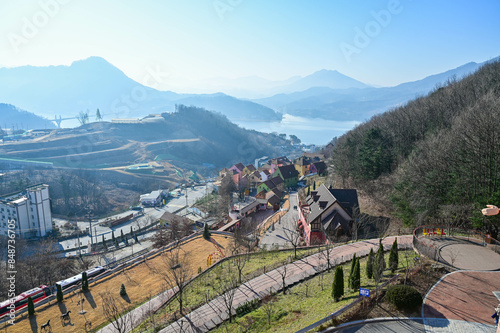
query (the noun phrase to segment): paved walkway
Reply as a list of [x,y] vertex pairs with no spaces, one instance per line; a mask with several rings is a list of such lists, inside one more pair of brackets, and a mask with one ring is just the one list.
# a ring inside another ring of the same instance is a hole
[[446,237],[440,238],[438,237],[424,238],[419,237],[425,242],[434,245],[439,251],[439,261],[446,263],[458,269],[471,270],[480,270],[487,271],[500,270],[500,255],[492,250],[492,248],[483,246],[482,243],[475,239],[467,240],[466,238]]
[[[220,324],[228,318],[228,313],[223,301],[222,297],[219,297],[193,311],[181,319],[160,331],[161,333],[188,332],[206,332]],[[237,288],[234,298],[233,309],[243,304],[256,298],[260,298],[272,292],[276,292],[282,289],[282,277],[280,271],[284,268],[278,268],[265,274],[253,279]],[[294,262],[287,265],[286,282],[286,286],[291,285],[321,271],[326,270],[327,266],[325,257],[322,253],[318,253]],[[360,257],[368,254],[370,249],[378,247],[379,239],[374,239],[336,247],[332,252],[333,258],[337,259],[337,264],[350,260],[355,252]],[[412,245],[412,236],[398,236],[398,242],[399,248],[410,248]],[[394,240],[394,236],[383,239],[384,250],[389,250]]]
[[479,323],[461,321],[461,320],[434,319],[408,318],[379,318],[376,319],[350,323],[344,326],[329,329],[324,332],[359,333],[395,332],[400,333],[450,333],[491,333],[496,332],[496,326]]
[[490,317],[494,312],[493,307],[500,303],[493,293],[493,291],[500,291],[500,272],[489,272],[459,271],[448,274],[435,285],[428,294],[425,299],[422,313],[425,318],[438,318],[448,320],[454,320],[477,323],[488,325],[493,325],[495,320]]

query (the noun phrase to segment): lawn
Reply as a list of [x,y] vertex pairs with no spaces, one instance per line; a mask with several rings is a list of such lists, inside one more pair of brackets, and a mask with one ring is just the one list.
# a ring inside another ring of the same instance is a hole
[[[91,284],[89,292],[85,293],[84,309],[88,312],[84,315],[78,315],[82,307],[77,305],[81,294],[72,293],[64,296],[64,302],[59,304],[55,301],[43,306],[36,308],[36,316],[28,319],[26,313],[17,317],[14,326],[9,326],[6,332],[16,333],[39,332],[41,325],[51,320],[52,332],[57,333],[85,332],[84,325],[90,321],[93,329],[104,324],[105,320],[102,311],[100,294],[109,291],[118,297],[119,290],[122,283],[125,285],[129,299],[127,304],[130,308],[134,308],[159,293],[165,290],[164,282],[158,276],[152,273],[148,266],[161,265],[162,261],[160,255],[148,260],[147,264],[141,263],[131,268],[115,273],[113,277],[104,279],[96,284]],[[185,251],[190,253],[191,265],[192,269],[191,273],[194,277],[197,272],[198,267],[206,267],[207,255],[215,251],[214,245],[200,236],[180,246]],[[222,249],[228,248],[233,241],[231,236],[219,235],[212,235]],[[71,311],[71,321],[64,326],[60,319],[61,314],[67,311]],[[0,329],[4,329],[4,325],[1,325]]]
[[[186,309],[185,313],[189,312],[206,303],[216,297],[221,288],[222,284],[224,283],[228,265],[231,265],[231,269],[236,270],[234,260],[229,260],[216,266],[209,272],[197,279],[188,286],[185,291],[184,305]],[[282,265],[283,261],[293,255],[293,250],[285,251],[263,251],[249,254],[248,260],[242,270],[242,283]],[[164,327],[173,320],[174,314],[178,314],[178,302],[174,300],[161,311],[155,318],[155,326],[148,320],[138,327],[132,332],[153,332],[160,327]],[[308,256],[316,252],[317,249],[312,248],[310,249],[297,249],[297,255],[298,259]]]
[[[236,332],[241,330],[247,332],[293,332],[305,327],[325,317],[355,300],[358,296],[358,290],[352,291],[347,286],[347,278],[349,274],[351,262],[342,265],[344,271],[345,295],[341,301],[335,302],[331,296],[334,268],[329,272],[322,273],[289,289],[286,295],[279,293],[273,297],[272,306],[261,306],[249,313],[234,320],[232,324],[227,322],[219,327],[215,332]],[[365,268],[367,259],[363,257],[360,261],[361,271],[361,288],[375,289],[375,281],[367,278]],[[399,251],[399,269],[404,270],[407,261],[403,259],[405,251]],[[271,317],[271,324],[268,324],[266,308],[274,312]],[[406,251],[410,262],[415,255],[414,251]],[[383,282],[392,276],[390,271],[385,271]],[[387,262],[389,254],[386,253],[385,257]]]

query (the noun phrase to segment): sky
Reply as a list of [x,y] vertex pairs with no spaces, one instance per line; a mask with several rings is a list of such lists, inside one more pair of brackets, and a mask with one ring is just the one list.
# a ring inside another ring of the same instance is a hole
[[321,69],[335,70],[366,83],[381,86],[390,86],[419,79],[457,67],[471,61],[481,62],[500,56],[500,1],[435,1],[427,0],[345,1],[322,0],[312,1],[284,0],[203,0],[193,1],[143,0],[139,1],[123,0],[35,0],[10,1],[0,0],[0,67],[64,65],[92,56],[100,56],[125,72],[128,76],[141,83],[152,69],[164,74],[160,89],[174,89],[195,81],[215,77],[231,78],[257,76],[272,80],[282,80],[296,75],[305,76]]

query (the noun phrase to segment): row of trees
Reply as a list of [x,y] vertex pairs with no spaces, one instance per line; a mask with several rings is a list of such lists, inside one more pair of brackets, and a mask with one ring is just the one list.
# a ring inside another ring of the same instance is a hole
[[[451,80],[444,86],[438,88],[427,96],[410,101],[406,105],[376,116],[339,138],[333,150],[332,161],[337,175],[341,177],[345,186],[355,186],[377,195],[378,199],[390,199],[394,204],[398,214],[408,225],[436,220],[459,224],[465,222],[449,212],[466,210],[468,216],[476,208],[490,202],[500,202],[500,115],[498,111],[500,106],[500,62],[496,61],[485,65],[474,74],[459,81]],[[484,221],[478,220],[478,227]]]
[[[386,264],[382,242],[380,242],[376,255],[371,248],[368,256],[366,266],[366,274],[369,279],[374,279],[377,286],[380,282],[387,267]],[[359,289],[361,285],[360,263],[358,257],[354,254],[351,262],[351,266],[348,278],[348,287],[354,291]],[[337,266],[334,274],[334,278],[332,286],[332,297],[336,301],[340,300],[344,294],[344,274],[342,266]],[[389,256],[389,268],[393,274],[397,270],[399,262],[399,257],[397,239],[393,242]]]

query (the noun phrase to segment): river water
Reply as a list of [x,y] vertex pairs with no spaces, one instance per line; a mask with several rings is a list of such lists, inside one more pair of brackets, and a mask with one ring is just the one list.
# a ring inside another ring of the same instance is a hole
[[281,122],[251,121],[242,120],[233,122],[244,128],[251,129],[267,133],[277,132],[278,133],[284,133],[288,135],[292,134],[297,136],[303,143],[308,144],[324,145],[331,141],[334,137],[338,137],[356,126],[360,122],[352,121],[339,121],[327,120],[319,118],[304,118],[285,114]]

